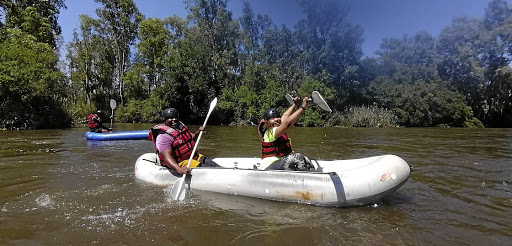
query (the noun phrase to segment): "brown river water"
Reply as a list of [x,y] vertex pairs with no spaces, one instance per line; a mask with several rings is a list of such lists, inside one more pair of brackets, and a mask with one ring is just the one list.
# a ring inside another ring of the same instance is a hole
[[[150,184],[134,179],[134,163],[140,155],[153,151],[151,143],[145,140],[104,141],[89,141],[84,138],[86,127],[61,130],[0,131],[0,245],[510,245],[512,241],[512,129],[400,128],[396,129],[338,128],[293,128],[290,132],[295,151],[320,159],[352,159],[384,154],[395,154],[407,161],[414,168],[410,178],[397,192],[378,203],[363,207],[334,208],[192,191],[183,202],[171,201],[167,188]],[[259,157],[260,145],[255,127],[208,126],[199,144],[200,153],[213,157]],[[149,129],[150,124],[119,124],[113,126],[116,131]]]

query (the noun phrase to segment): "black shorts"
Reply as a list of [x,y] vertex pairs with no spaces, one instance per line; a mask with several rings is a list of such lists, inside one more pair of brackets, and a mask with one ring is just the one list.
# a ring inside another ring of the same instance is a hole
[[217,163],[212,160],[212,158],[209,158],[205,156],[202,156],[202,159],[201,157],[199,161],[200,163],[199,167],[219,167],[221,166],[217,164]]

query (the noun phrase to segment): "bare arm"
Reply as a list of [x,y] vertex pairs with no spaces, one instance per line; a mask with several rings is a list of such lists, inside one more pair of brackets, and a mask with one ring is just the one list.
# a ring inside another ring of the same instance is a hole
[[295,108],[299,99],[300,98],[296,97],[294,99],[294,104],[293,104],[285,111],[281,117],[281,120],[282,122],[286,120],[293,112],[293,111]]
[[191,133],[193,141],[196,141],[198,137],[200,132],[203,131],[205,131],[205,127],[202,126],[198,128],[195,133]]
[[[302,101],[302,103],[301,108],[297,109],[294,113],[293,110],[294,109],[296,104],[293,105],[286,111],[283,115],[281,119],[281,125],[276,128],[275,135],[276,138],[282,135],[287,132],[287,131],[298,119],[304,112],[308,104],[308,100],[307,102],[308,97],[305,97]],[[285,117],[285,113],[289,113],[289,116]],[[298,101],[297,98],[293,100],[295,103]]]
[[185,174],[189,172],[191,170],[187,167],[180,167],[175,159],[172,155],[171,149],[167,149],[160,153],[162,155],[167,166],[175,170],[180,174]]

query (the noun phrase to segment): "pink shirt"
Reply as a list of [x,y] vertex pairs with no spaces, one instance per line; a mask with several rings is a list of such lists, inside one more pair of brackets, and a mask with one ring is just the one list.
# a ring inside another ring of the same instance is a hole
[[156,141],[156,147],[160,153],[168,149],[171,149],[172,151],[172,144],[174,140],[174,138],[168,134],[162,132],[157,136]]
[[[172,151],[172,144],[174,141],[174,137],[170,136],[170,135],[160,131],[159,135],[157,136],[156,141],[155,143],[156,147],[160,153],[168,149],[171,149]],[[180,122],[178,129],[182,129],[183,128],[183,124]]]

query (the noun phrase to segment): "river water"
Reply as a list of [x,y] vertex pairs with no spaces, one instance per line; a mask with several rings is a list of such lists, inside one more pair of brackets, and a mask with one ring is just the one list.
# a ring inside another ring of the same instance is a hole
[[[104,142],[87,140],[83,137],[86,127],[62,130],[0,131],[0,245],[509,245],[512,240],[512,129],[400,128],[396,129],[338,128],[296,128],[289,132],[295,150],[312,158],[331,159],[352,159],[384,154],[395,154],[407,161],[414,169],[407,183],[380,203],[362,207],[334,208],[197,192],[193,191],[184,202],[171,201],[166,188],[137,181],[134,176],[134,163],[141,154],[153,151],[151,143],[145,140],[132,140]],[[260,146],[255,127],[209,126],[200,143],[199,152],[212,157],[259,156]],[[116,131],[143,129],[149,129],[149,124],[120,124],[113,127]]]

